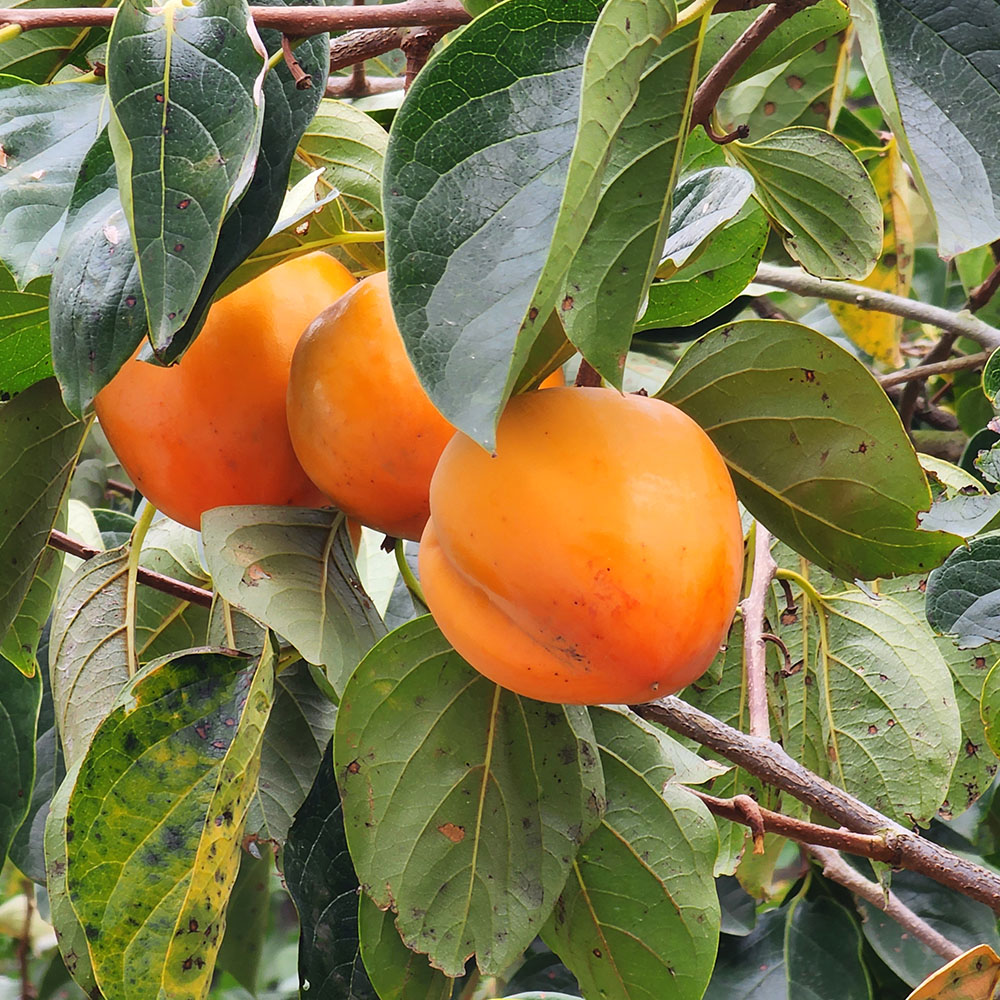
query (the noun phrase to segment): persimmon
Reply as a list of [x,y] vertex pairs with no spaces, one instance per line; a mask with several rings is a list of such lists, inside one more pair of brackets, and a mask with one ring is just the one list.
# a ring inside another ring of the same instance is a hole
[[430,485],[431,515],[422,537],[419,556],[421,581],[428,606],[445,636],[471,665],[498,684],[536,700],[578,704],[639,703],[674,693],[701,675],[710,664],[730,626],[742,583],[743,539],[736,497],[725,463],[704,431],[682,412],[664,401],[602,388],[555,388],[513,397],[499,421],[495,458],[463,434],[456,434],[443,453]]
[[293,349],[309,321],[356,283],[348,269],[324,253],[311,253],[276,266],[212,305],[202,331],[177,365],[164,368],[132,358],[95,399],[96,413],[114,451],[134,483],[153,505],[177,521],[197,529],[203,512],[218,505],[261,504],[320,506],[330,503],[305,474],[294,454],[285,418],[285,395]]

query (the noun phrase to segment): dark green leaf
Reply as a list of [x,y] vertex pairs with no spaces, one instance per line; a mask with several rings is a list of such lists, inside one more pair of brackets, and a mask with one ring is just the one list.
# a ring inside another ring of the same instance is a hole
[[1000,352],[994,352],[987,361],[982,373],[982,387],[985,394],[994,407],[1000,402]]
[[117,161],[120,196],[137,257],[151,339],[155,349],[165,349],[190,316],[213,259],[223,218],[248,185],[261,136],[264,54],[244,0],[203,0],[194,6],[174,5],[149,10],[130,0],[119,6],[109,40],[106,74],[111,108],[110,140]]
[[27,83],[0,90],[3,111],[0,117],[0,147],[4,152],[6,168],[0,175],[0,245],[4,261],[22,289],[34,278],[51,273],[66,211],[81,162],[100,130],[98,119],[107,94],[102,86],[69,82],[55,86],[43,87]]
[[327,747],[314,782],[289,831],[283,854],[285,883],[298,911],[300,924],[299,977],[304,989],[308,982],[308,995],[331,1000],[378,1000],[361,960],[358,928],[359,896],[358,883],[345,838],[341,804],[333,770],[332,753]]
[[239,868],[226,913],[225,933],[218,953],[218,966],[227,971],[249,992],[256,993],[260,963],[269,923],[271,890],[270,878],[274,863],[272,852],[267,848],[262,856],[257,858],[245,851],[240,852]]
[[543,936],[576,976],[585,995],[650,999],[668,996],[683,1000],[700,1000],[711,974],[718,943],[720,911],[712,875],[719,841],[714,820],[700,799],[679,784],[671,758],[673,740],[632,716],[595,707],[591,713],[608,791],[607,808],[600,827],[585,841]]
[[862,939],[857,919],[841,905],[827,898],[807,899],[800,897],[791,906],[787,925],[785,947],[788,996],[803,1000],[872,1000],[872,988],[867,971],[862,961]]
[[14,275],[0,262],[0,400],[7,400],[22,390],[53,373],[49,336],[48,299],[49,283],[48,278],[40,278],[30,283],[24,291],[18,291]]
[[35,656],[45,623],[48,618],[56,597],[56,591],[63,568],[64,557],[62,552],[50,547],[44,550],[34,578],[26,594],[16,617],[0,644],[0,657],[5,657],[25,675],[31,675],[35,667]]
[[[601,818],[604,787],[589,717],[584,709],[529,701],[494,685],[469,667],[450,647],[428,617],[400,627],[372,650],[347,684],[337,722],[333,755],[343,798],[347,838],[362,885],[380,907],[396,909],[398,930],[407,946],[424,953],[449,976],[462,974],[468,956],[475,951],[482,971],[497,973],[520,955],[547,918],[565,882],[576,851]],[[517,892],[509,889],[511,859],[516,859]]]
[[324,667],[328,678],[338,696],[361,658],[385,632],[383,623],[359,583],[344,514],[295,507],[219,507],[204,514],[202,525],[206,556],[217,591],[229,602],[242,608],[289,640],[309,663]]
[[782,321],[746,321],[719,328],[689,347],[659,395],[685,411],[704,427],[728,462],[740,499],[754,516],[802,555],[843,579],[868,579],[917,572],[937,565],[959,541],[955,536],[918,530],[916,514],[931,507],[930,489],[894,408],[866,368],[846,351],[810,328]]
[[62,503],[72,468],[86,428],[66,411],[54,379],[47,379],[28,388],[9,403],[0,406],[0,496],[4,497],[0,515],[0,636],[4,636],[19,614],[28,594]]
[[809,272],[822,277],[863,279],[870,273],[881,252],[883,217],[881,206],[869,175],[853,152],[835,136],[822,130],[798,126],[778,131],[750,144],[732,143],[735,159],[752,174],[756,184],[756,197],[782,230],[785,248]]
[[225,924],[225,908],[237,873],[243,824],[257,773],[262,732],[270,709],[275,656],[269,648],[257,665],[232,652],[203,649],[155,662],[135,677],[98,728],[74,783],[66,818],[67,885],[72,905],[84,928],[98,983],[107,996],[132,1000],[154,996],[201,996],[207,990]]
[[0,866],[3,862],[12,840],[28,813],[36,771],[35,745],[37,724],[42,692],[41,672],[36,670],[33,677],[27,677],[4,657],[0,656],[0,759],[4,760],[5,778],[0,784]]
[[787,910],[771,910],[761,915],[754,930],[748,935],[738,937],[722,936],[717,961],[704,1000],[789,1000],[786,977],[784,945],[787,915]]
[[[478,18],[422,69],[394,121],[386,157],[384,196],[388,264],[393,309],[426,391],[449,420],[479,440],[492,441],[496,416],[520,367],[513,359],[521,324],[528,311],[551,244],[578,122],[583,59],[598,10],[593,0],[544,0],[531,4],[500,4]],[[548,318],[551,305],[535,317],[540,325]]]
[[957,548],[928,578],[926,593],[926,612],[929,623],[936,631],[953,636],[962,648],[974,648],[987,642],[1000,640],[1000,589],[998,583],[1000,568],[1000,533],[993,532],[971,540],[966,546]]
[[981,699],[981,711],[986,739],[994,753],[1000,755],[1000,672],[995,665],[990,671],[984,682]]

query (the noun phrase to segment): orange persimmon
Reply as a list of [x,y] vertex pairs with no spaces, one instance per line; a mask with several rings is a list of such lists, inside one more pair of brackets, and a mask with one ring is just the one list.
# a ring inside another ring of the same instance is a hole
[[177,365],[164,368],[132,358],[94,400],[98,419],[125,471],[153,505],[177,521],[198,529],[203,511],[223,504],[258,504],[317,506],[329,503],[299,465],[290,442],[285,413],[285,395],[293,349],[310,321],[356,283],[347,268],[325,253],[311,253],[276,266],[212,305],[202,331]]
[[684,413],[663,401],[602,388],[555,388],[513,397],[499,422],[495,457],[463,434],[456,434],[441,456],[430,489],[431,514],[420,544],[420,574],[427,603],[443,633],[469,663],[496,683],[528,697],[552,702],[584,704],[645,702],[679,690],[705,672],[728,631],[740,592],[744,543],[736,497],[725,463],[704,431]]

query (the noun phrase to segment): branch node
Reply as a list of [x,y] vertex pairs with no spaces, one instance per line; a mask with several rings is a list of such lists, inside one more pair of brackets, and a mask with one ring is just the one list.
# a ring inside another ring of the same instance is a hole
[[750,830],[754,845],[754,854],[759,855],[763,854],[765,850],[764,843],[765,826],[761,807],[751,796],[744,794],[738,794],[733,798],[732,802],[746,819],[746,824]]

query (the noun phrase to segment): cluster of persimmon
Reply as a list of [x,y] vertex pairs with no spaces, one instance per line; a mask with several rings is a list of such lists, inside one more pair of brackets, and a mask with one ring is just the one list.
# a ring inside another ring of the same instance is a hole
[[214,304],[200,334],[178,364],[168,369],[133,358],[99,394],[95,404],[100,423],[125,470],[152,504],[176,520],[198,529],[203,511],[228,504],[334,505],[351,518],[394,537],[420,540],[419,569],[426,601],[443,633],[468,662],[492,680],[530,698],[563,703],[636,703],[677,691],[705,671],[729,628],[742,581],[743,539],[736,498],[725,463],[701,427],[665,401],[603,388],[565,387],[558,372],[539,389],[514,396],[499,421],[495,455],[453,428],[424,393],[394,320],[385,272],[358,280],[331,256],[316,252],[278,265]]

